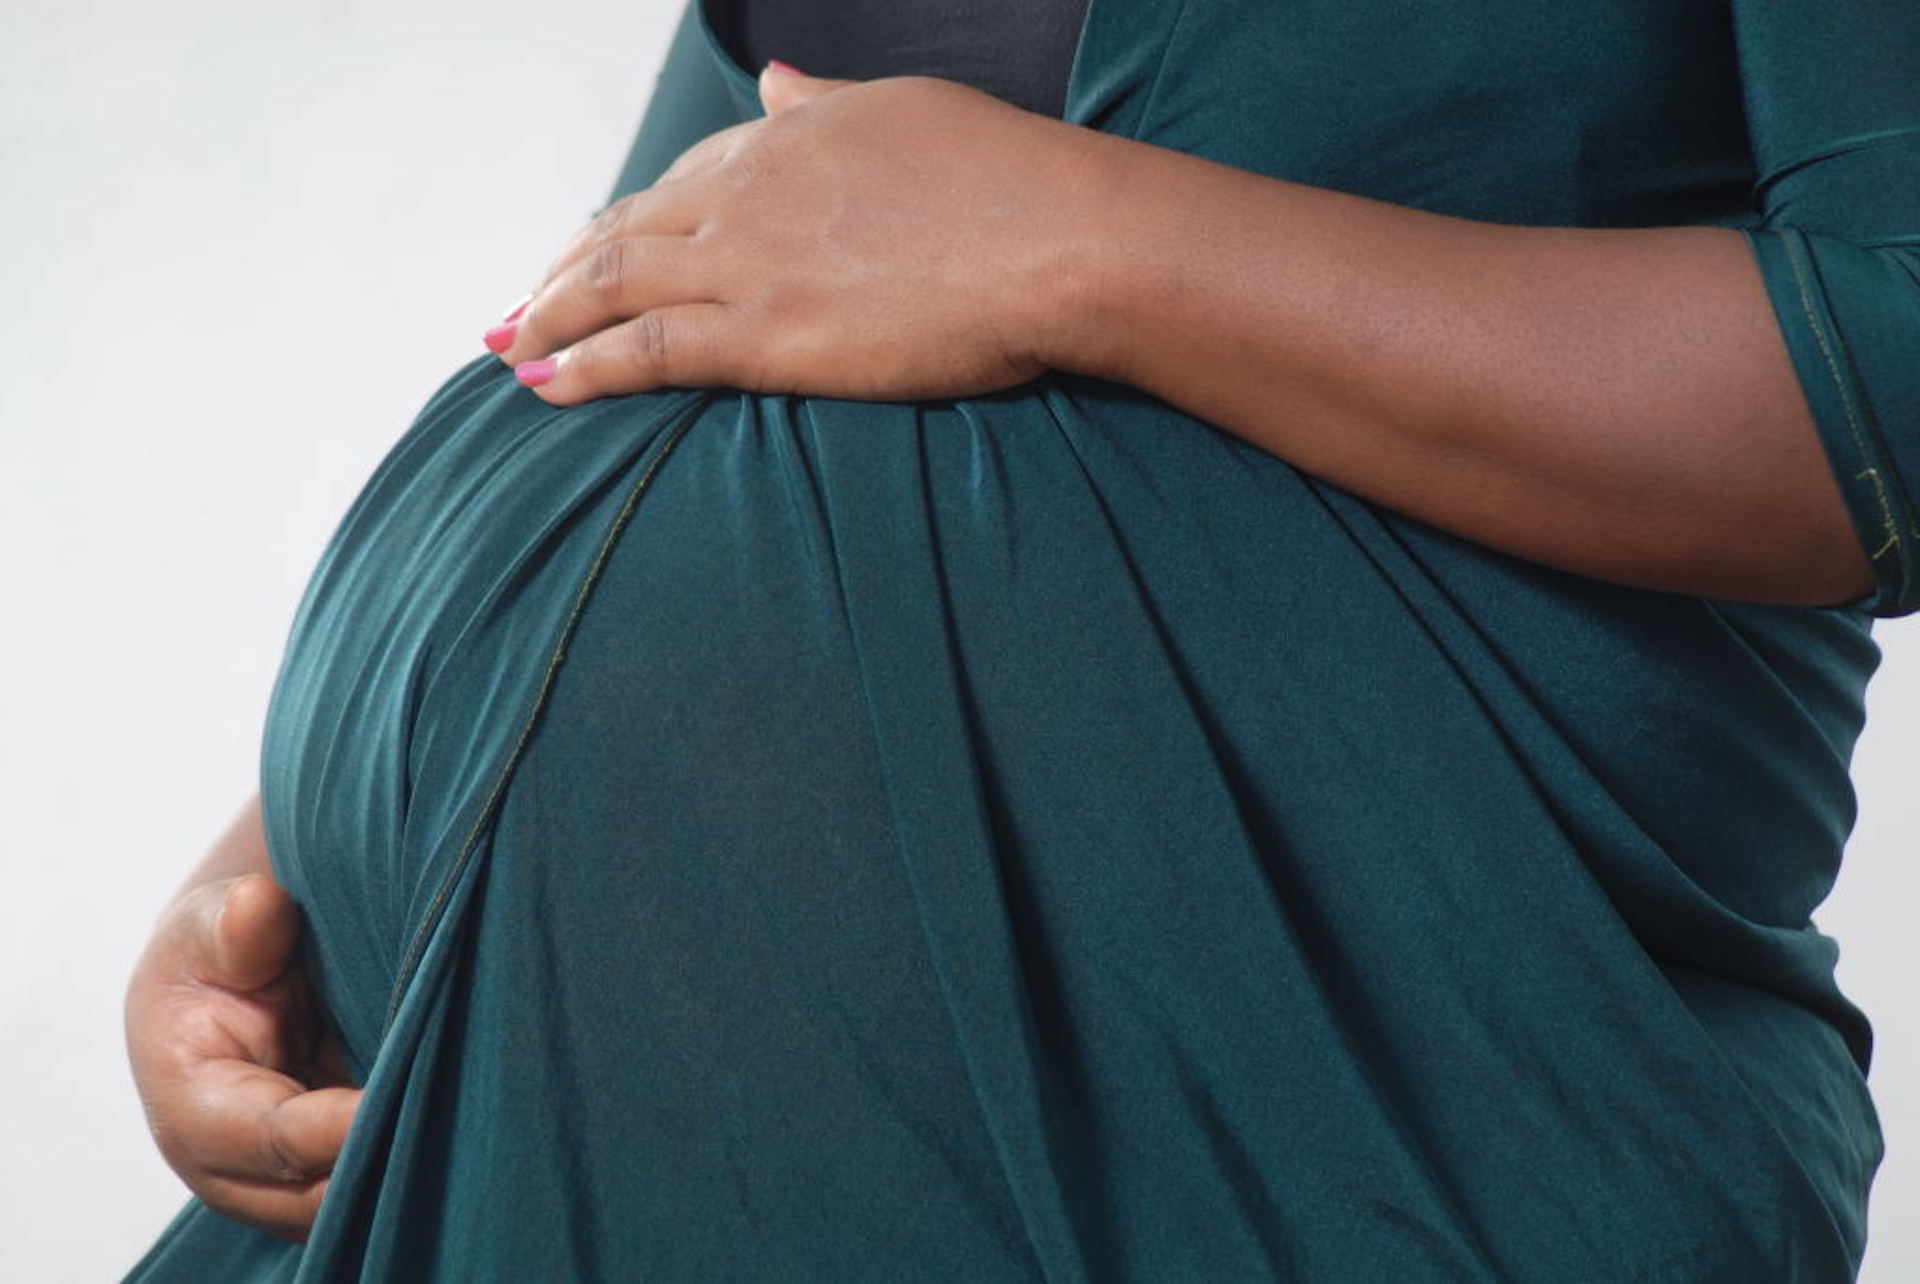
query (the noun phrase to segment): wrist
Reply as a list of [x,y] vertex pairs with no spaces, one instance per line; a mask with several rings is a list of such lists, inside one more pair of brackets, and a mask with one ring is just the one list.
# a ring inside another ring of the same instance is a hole
[[1121,225],[1128,203],[1139,198],[1128,189],[1141,144],[1075,126],[1064,126],[1073,131],[1049,180],[1050,199],[1036,254],[1015,284],[1014,311],[1024,317],[1027,353],[1046,368],[1117,380],[1128,367],[1127,350],[1134,336],[1121,310],[1125,294],[1119,287],[1144,247],[1129,244]]

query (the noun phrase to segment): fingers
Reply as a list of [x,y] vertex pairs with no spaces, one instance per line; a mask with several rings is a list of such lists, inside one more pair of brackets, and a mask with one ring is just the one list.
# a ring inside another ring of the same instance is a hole
[[547,357],[579,340],[660,306],[714,301],[715,273],[702,242],[694,237],[650,235],[608,240],[580,259],[538,293],[514,325],[509,345],[495,349],[511,365]]
[[150,1110],[155,1135],[167,1160],[195,1194],[219,1213],[297,1241],[303,1238],[317,1211],[326,1181],[338,1160],[362,1094],[354,1088],[307,1089],[296,1080],[243,1060],[220,1059],[199,1063],[167,1101]]
[[515,368],[517,377],[551,405],[570,405],[602,396],[641,392],[659,387],[754,386],[752,373],[740,369],[741,340],[733,333],[735,309],[716,303],[690,303],[651,309],[626,322],[600,330],[561,351],[556,357],[526,363]]
[[241,995],[263,990],[285,975],[299,938],[299,912],[291,897],[267,875],[249,874],[204,883],[180,895],[163,913],[134,978],[128,999],[138,1009],[152,1000],[150,990],[202,984]]
[[654,187],[705,172],[727,158],[740,143],[762,123],[758,120],[750,120],[718,131],[705,137],[681,153],[658,178]]
[[290,1181],[309,1180],[329,1174],[338,1160],[362,1095],[361,1089],[334,1087],[303,1091],[282,1100],[251,1124],[258,1135],[243,1141],[238,1158],[253,1161],[241,1165],[235,1174]]
[[777,114],[824,95],[861,82],[853,80],[831,79],[811,76],[784,63],[768,63],[759,74],[757,86],[762,105],[769,114]]
[[[714,275],[697,235],[711,202],[694,181],[721,165],[765,122],[755,119],[715,132],[681,153],[653,185],[615,201],[579,231],[549,267],[531,296],[485,335],[486,346],[514,367],[535,366],[521,377],[529,386],[556,383],[552,376],[562,362],[539,364],[583,339],[664,306],[717,303]],[[544,394],[560,405],[624,390],[615,386],[589,390],[581,380],[582,371],[606,365],[598,355],[574,364],[573,373]],[[626,383],[634,383],[640,376],[625,362]],[[631,388],[659,386],[659,379]]]
[[299,912],[291,896],[270,877],[252,873],[231,880],[207,922],[197,955],[206,969],[203,980],[232,990],[249,991],[268,985],[284,973],[297,945],[300,927]]
[[[554,282],[607,242],[647,236],[673,237],[692,236],[700,227],[705,207],[691,183],[669,182],[663,181],[614,201],[578,231],[547,269],[533,293],[543,295]],[[725,151],[716,151],[681,173],[680,178],[690,178],[717,163]],[[704,142],[712,142],[722,137],[716,134]]]
[[289,1077],[244,1061],[204,1063],[186,1097],[187,1117],[178,1121],[176,1132],[181,1141],[182,1156],[210,1175],[253,1181],[304,1182],[330,1173],[340,1153],[362,1093],[356,1089],[340,1087],[309,1090]]
[[729,157],[759,121],[748,121],[711,134],[679,155],[653,185],[612,202],[580,229],[547,267],[529,298],[545,293],[554,282],[607,243],[637,237],[686,237],[698,233],[707,205],[686,181],[708,172]]
[[224,1178],[212,1178],[193,1193],[213,1211],[296,1244],[306,1243],[328,1185],[326,1177],[303,1183],[263,1183]]
[[294,900],[267,874],[255,872],[194,885],[170,903],[129,983],[126,1002],[128,1052],[134,1080],[162,1155],[189,1187],[215,1210],[289,1239],[304,1238],[357,1108],[360,1092],[345,1085],[345,1069],[296,957],[301,923]]

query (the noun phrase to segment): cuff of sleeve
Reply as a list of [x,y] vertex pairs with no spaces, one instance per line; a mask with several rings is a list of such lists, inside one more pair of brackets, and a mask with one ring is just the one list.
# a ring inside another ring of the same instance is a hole
[[[1869,249],[1841,244],[1816,246],[1796,227],[1745,230],[1811,414],[1875,580],[1875,591],[1845,606],[1885,618],[1920,611],[1920,535],[1895,451],[1889,448],[1856,352],[1836,314],[1833,299],[1859,300],[1867,308],[1885,297],[1889,288],[1887,266]],[[1838,290],[1828,278],[1835,273],[1845,278]]]

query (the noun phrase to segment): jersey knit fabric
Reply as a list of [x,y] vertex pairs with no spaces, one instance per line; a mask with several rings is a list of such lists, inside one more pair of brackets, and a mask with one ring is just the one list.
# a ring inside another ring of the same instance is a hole
[[[308,918],[309,965],[367,1090],[309,1242],[296,1248],[189,1205],[131,1275],[138,1281],[1295,1281],[1304,1284],[1838,1284],[1856,1275],[1881,1139],[1867,1085],[1870,1026],[1834,984],[1835,945],[1811,919],[1835,880],[1855,807],[1847,771],[1876,657],[1872,622],[1920,608],[1914,505],[1920,458],[1920,6],[1909,0],[1800,1],[1090,0],[1061,110],[1073,124],[1266,174],[1477,220],[1594,227],[1716,224],[1744,235],[1877,582],[1869,598],[1824,610],[1766,606],[1620,587],[1510,558],[1360,500],[1134,388],[1057,373],[990,397],[899,404],[677,389],[550,408],[482,354],[435,392],[344,519],[295,618],[265,729],[261,784],[271,861]],[[695,4],[676,37],[615,195],[640,189],[696,139],[760,114],[753,75]]]

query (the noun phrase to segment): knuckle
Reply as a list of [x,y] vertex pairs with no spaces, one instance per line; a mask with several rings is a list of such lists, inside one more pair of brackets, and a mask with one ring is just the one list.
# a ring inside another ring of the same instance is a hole
[[781,190],[792,170],[790,159],[777,147],[764,146],[741,150],[730,167],[730,176],[736,189],[749,191],[757,187]]
[[589,255],[584,267],[584,278],[586,286],[597,295],[604,297],[617,295],[624,280],[627,256],[626,243],[620,240],[610,240],[598,245]]
[[306,1176],[304,1166],[297,1161],[288,1145],[280,1116],[277,1112],[270,1115],[261,1129],[258,1157],[262,1173],[276,1181],[293,1181]]
[[642,199],[642,192],[637,191],[624,194],[613,201],[601,212],[610,227],[624,228]]
[[666,324],[658,311],[647,311],[636,317],[628,327],[629,356],[636,366],[654,376],[663,376],[668,368],[669,344]]
[[727,145],[725,139],[728,132],[724,130],[701,140],[680,153],[657,180],[657,184],[674,181],[705,169],[723,155]]
[[597,212],[590,221],[588,232],[589,243],[598,246],[618,237],[624,221],[626,197],[609,204]]

